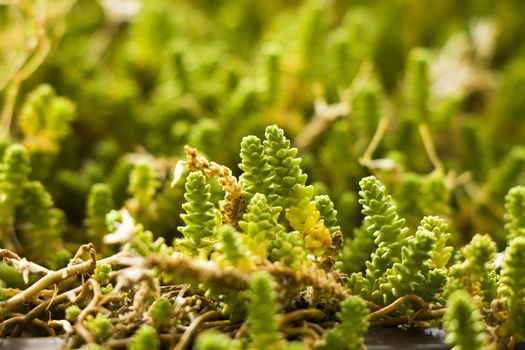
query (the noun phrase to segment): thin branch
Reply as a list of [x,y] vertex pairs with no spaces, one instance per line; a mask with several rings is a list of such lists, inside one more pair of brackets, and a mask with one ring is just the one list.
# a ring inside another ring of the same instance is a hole
[[419,131],[425,150],[430,161],[434,167],[435,171],[440,174],[444,174],[444,168],[443,164],[438,155],[434,144],[433,139],[427,124],[422,122],[418,127]]
[[192,339],[194,335],[198,329],[199,325],[205,321],[211,318],[217,317],[221,315],[220,311],[213,310],[202,314],[195,318],[187,328],[173,350],[182,350],[186,349]]
[[308,319],[322,319],[326,317],[325,313],[318,309],[310,308],[308,309],[302,309],[293,311],[283,315],[280,320],[280,325],[285,325],[299,320]]
[[416,315],[405,315],[394,317],[387,319],[383,320],[379,320],[370,322],[370,326],[375,327],[393,326],[412,323],[414,321],[423,321],[442,318],[446,311],[446,307],[441,309],[421,311]]
[[88,343],[94,342],[93,336],[90,332],[86,330],[83,324],[89,314],[93,313],[98,309],[99,303],[102,298],[102,294],[99,283],[93,279],[88,279],[87,283],[91,288],[93,292],[93,297],[89,304],[85,307],[79,315],[75,323],[74,327],[77,333]]
[[389,122],[389,119],[386,117],[381,118],[371,141],[363,154],[359,159],[359,163],[367,168],[371,171],[376,168],[372,158],[373,154],[379,145],[383,137]]
[[0,311],[9,311],[14,309],[27,301],[36,295],[42,290],[69,277],[79,274],[84,274],[92,272],[96,266],[96,261],[94,249],[90,252],[92,255],[92,259],[78,264],[66,267],[57,271],[51,271],[24,291],[12,297],[6,301],[0,302]]
[[83,287],[80,286],[74,289],[63,293],[54,298],[41,303],[26,314],[22,316],[13,317],[1,323],[1,328],[7,327],[18,322],[17,326],[10,336],[19,336],[28,324],[32,322],[36,318],[47,309],[52,306],[71,300],[71,298],[81,291]]
[[397,310],[399,306],[407,302],[414,302],[420,305],[424,309],[428,308],[428,304],[420,297],[416,295],[406,295],[397,299],[390,304],[380,309],[369,314],[370,319],[376,318],[387,315]]

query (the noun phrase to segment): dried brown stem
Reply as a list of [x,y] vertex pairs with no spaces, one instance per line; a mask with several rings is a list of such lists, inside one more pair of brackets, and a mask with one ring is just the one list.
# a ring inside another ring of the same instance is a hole
[[335,304],[337,304],[348,297],[348,292],[342,285],[337,282],[333,275],[324,270],[313,267],[304,267],[298,270],[293,269],[277,263],[273,263],[262,267],[262,269],[277,277],[286,277],[291,278],[300,284],[313,287],[317,291],[328,297]]
[[204,313],[195,318],[187,328],[173,350],[182,350],[186,349],[192,339],[198,328],[203,322],[211,318],[220,316],[220,311],[213,310]]
[[375,151],[379,145],[383,137],[385,132],[388,125],[389,119],[385,117],[380,120],[376,130],[370,142],[362,156],[359,159],[359,163],[364,166],[368,168],[372,173],[376,168],[372,156]]
[[2,323],[2,326],[8,326],[14,323],[18,323],[16,329],[12,332],[11,336],[19,336],[28,324],[30,323],[40,315],[51,307],[55,305],[63,303],[68,301],[74,297],[78,299],[80,295],[76,297],[76,294],[81,292],[83,287],[81,286],[74,289],[63,293],[59,295],[54,298],[41,303],[25,315],[21,317],[12,318],[7,320]]
[[74,327],[77,333],[83,338],[86,343],[90,343],[94,342],[94,337],[84,328],[83,324],[89,314],[96,312],[100,302],[103,296],[101,292],[100,285],[93,279],[89,279],[86,283],[90,286],[93,292],[93,297],[89,304],[85,307],[79,315],[75,323]]
[[147,268],[156,268],[171,275],[186,281],[193,281],[205,284],[211,286],[236,290],[245,290],[248,286],[249,275],[237,269],[223,269],[214,263],[209,261],[194,260],[181,255],[177,257],[157,256],[153,256],[147,259],[145,264]]
[[289,336],[303,336],[314,339],[318,339],[320,336],[317,332],[310,328],[306,327],[302,326],[304,327],[288,327],[282,328],[282,332]]
[[414,302],[420,305],[422,309],[428,308],[428,304],[420,297],[416,295],[407,295],[399,298],[390,304],[380,309],[369,314],[370,319],[376,318],[387,315],[397,310],[399,306],[407,302]]
[[393,326],[398,325],[410,323],[414,321],[422,321],[442,318],[446,311],[445,307],[441,309],[421,311],[415,315],[404,315],[398,316],[383,320],[372,321],[370,324],[373,327]]
[[431,133],[426,123],[421,123],[418,128],[425,150],[430,161],[434,167],[435,171],[441,174],[444,172],[443,164],[438,155],[435,147]]
[[325,313],[318,309],[310,308],[308,309],[302,309],[293,311],[283,315],[280,320],[280,324],[283,325],[297,321],[307,319],[322,319],[326,317]]
[[41,291],[52,285],[64,280],[69,277],[79,274],[83,274],[92,272],[96,266],[96,261],[95,252],[92,245],[86,245],[84,249],[89,249],[91,259],[78,264],[66,267],[57,271],[51,271],[46,275],[32,285],[21,293],[18,294],[5,301],[0,302],[0,311],[11,311],[35,296]]

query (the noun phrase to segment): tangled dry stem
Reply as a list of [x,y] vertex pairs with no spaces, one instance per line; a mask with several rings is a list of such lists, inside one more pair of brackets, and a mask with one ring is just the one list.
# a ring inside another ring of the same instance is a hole
[[[144,323],[147,307],[159,295],[172,301],[173,306],[169,325],[159,331],[159,338],[164,347],[179,350],[189,349],[196,334],[207,329],[217,329],[242,338],[246,335],[247,323],[233,323],[224,317],[220,304],[212,299],[205,298],[201,290],[189,286],[201,284],[226,292],[237,293],[248,288],[249,272],[234,268],[222,268],[213,262],[190,259],[182,255],[152,255],[142,258],[126,250],[102,260],[114,266],[111,276],[116,286],[110,294],[104,295],[98,282],[90,277],[96,265],[95,252],[92,244],[81,247],[68,266],[57,271],[50,271],[26,290],[11,290],[10,298],[0,304],[3,310],[3,320],[0,324],[3,336],[18,336],[29,327],[42,329],[51,335],[67,335],[66,348],[75,348],[83,344],[97,341],[109,348],[129,346],[134,332]],[[334,316],[340,302],[348,297],[348,293],[335,275],[314,265],[295,270],[278,263],[267,262],[257,267],[273,276],[279,290],[288,289],[292,298],[301,298],[301,291],[310,290],[314,297],[302,299],[303,305],[291,303],[279,317],[279,329],[288,339],[302,339],[307,348],[315,349],[323,345],[322,337],[327,328],[334,325]],[[418,296],[407,295],[382,308],[369,302],[371,326],[390,326],[439,318],[443,316],[445,309],[431,309],[430,305]],[[113,325],[110,337],[104,340],[97,339],[86,329],[85,322],[89,317],[98,313],[106,315]],[[64,319],[64,309],[71,305],[82,305],[82,310],[73,324]],[[398,314],[398,308],[405,303],[412,303],[416,311],[410,315]],[[16,254],[3,249],[0,254],[3,260],[21,260]],[[304,307],[304,300],[313,301],[310,307]],[[74,275],[82,278],[72,279]]]

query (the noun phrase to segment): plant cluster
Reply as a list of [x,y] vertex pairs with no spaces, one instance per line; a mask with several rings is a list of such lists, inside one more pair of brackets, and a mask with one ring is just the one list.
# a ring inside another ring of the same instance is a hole
[[458,349],[512,348],[525,340],[525,148],[519,145],[525,132],[522,116],[525,84],[523,4],[519,1],[416,1],[410,0],[336,1],[138,1],[47,0],[0,2],[0,91],[0,336],[28,334],[63,335],[66,348],[197,349],[363,349],[363,335],[369,327],[443,326],[448,342]]
[[[125,345],[132,349],[188,348],[196,336],[195,349],[221,349],[230,347],[256,349],[363,349],[363,333],[371,326],[406,325],[426,326],[442,320],[448,335],[447,340],[458,349],[485,349],[489,343],[512,346],[523,339],[525,305],[523,291],[525,238],[519,230],[522,187],[514,187],[507,196],[506,228],[510,240],[509,247],[500,263],[495,263],[496,245],[489,235],[476,235],[468,245],[456,252],[452,263],[453,248],[448,243],[451,234],[445,220],[436,216],[423,217],[416,231],[412,233],[384,185],[372,175],[361,180],[360,202],[364,218],[359,235],[343,247],[343,237],[336,219],[337,213],[328,195],[314,196],[300,165],[301,161],[279,127],[267,126],[264,141],[250,135],[241,142],[241,167],[245,172],[237,180],[226,167],[208,160],[187,147],[187,159],[176,166],[174,184],[184,178],[186,191],[182,217],[185,224],[179,228],[183,236],[169,245],[161,238],[156,238],[125,209],[111,211],[106,215],[107,233],[101,236],[100,245],[119,245],[117,253],[98,260],[94,244],[83,245],[60,269],[53,270],[21,258],[11,250],[0,250],[6,269],[25,276],[21,286],[2,289],[4,301],[0,301],[3,335],[17,336],[27,329],[38,328],[67,335],[66,348],[91,347],[112,348]],[[355,240],[367,240],[369,249],[360,268],[354,267],[355,255],[364,256],[366,252],[346,249],[360,244]],[[225,194],[217,206],[212,200],[211,181],[216,181]],[[107,203],[105,186],[94,188],[93,202]],[[6,151],[7,155],[26,151],[16,144]],[[254,164],[266,171],[265,178],[257,179]],[[232,218],[229,208],[240,208],[241,214]]]

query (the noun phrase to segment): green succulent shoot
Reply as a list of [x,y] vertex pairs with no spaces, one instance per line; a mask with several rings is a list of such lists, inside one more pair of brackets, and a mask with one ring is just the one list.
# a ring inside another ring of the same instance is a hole
[[470,295],[466,291],[458,290],[451,295],[447,302],[447,310],[443,319],[443,325],[447,333],[446,342],[454,346],[453,350],[477,350],[488,349],[488,340],[484,331],[484,327],[481,313],[476,307]]
[[184,197],[186,201],[183,205],[186,214],[180,215],[186,225],[179,227],[179,231],[184,235],[183,239],[176,240],[175,244],[183,250],[193,256],[199,255],[207,257],[212,248],[212,244],[215,239],[214,229],[215,223],[215,207],[210,201],[211,194],[210,185],[206,183],[206,177],[202,172],[198,171],[190,173],[187,177],[185,186],[186,190]]
[[248,330],[251,340],[248,348],[256,350],[271,349],[283,349],[284,345],[283,335],[278,330],[278,319],[277,315],[278,309],[273,283],[271,278],[268,274],[261,272],[253,274],[250,280],[250,295],[248,305]]

